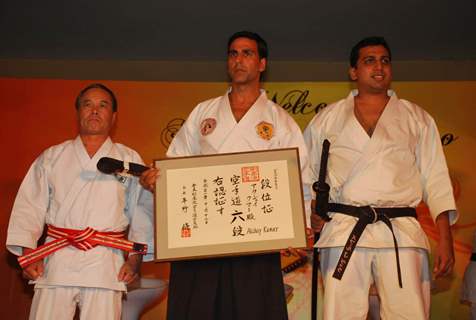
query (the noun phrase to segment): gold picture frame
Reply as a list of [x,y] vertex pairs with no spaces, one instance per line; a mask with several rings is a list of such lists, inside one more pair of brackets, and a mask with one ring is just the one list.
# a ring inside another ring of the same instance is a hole
[[271,150],[161,159],[155,160],[155,167],[160,169],[160,175],[156,182],[155,206],[155,261],[168,261],[275,252],[289,247],[306,248],[305,217],[298,148],[293,148]]

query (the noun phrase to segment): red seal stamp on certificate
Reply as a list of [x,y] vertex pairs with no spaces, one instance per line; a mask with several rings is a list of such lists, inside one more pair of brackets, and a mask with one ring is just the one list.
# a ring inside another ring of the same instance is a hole
[[216,126],[216,120],[213,118],[207,118],[202,121],[200,127],[200,131],[203,137],[213,132]]
[[191,237],[191,229],[188,223],[184,223],[186,224],[183,224],[181,231],[181,237],[183,238],[187,238]]
[[248,167],[242,167],[241,169],[242,177],[242,181],[243,183],[250,182],[255,182],[259,181],[260,177],[259,171],[259,167],[257,166],[250,166]]

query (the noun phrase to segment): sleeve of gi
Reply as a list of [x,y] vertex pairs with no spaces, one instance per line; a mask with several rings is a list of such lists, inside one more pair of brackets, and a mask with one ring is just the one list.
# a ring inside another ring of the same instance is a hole
[[20,187],[15,200],[9,222],[6,245],[8,250],[16,255],[21,255],[23,251],[21,247],[36,248],[38,239],[41,237],[45,222],[45,218],[49,205],[49,195],[50,193],[45,165],[46,157],[44,152],[31,166]]
[[200,154],[200,145],[199,141],[200,133],[200,129],[198,123],[200,116],[200,105],[197,105],[191,113],[177,134],[172,141],[166,153],[167,157],[173,157],[195,155]]
[[430,116],[425,114],[424,122],[421,128],[419,141],[416,148],[416,159],[421,175],[421,181],[423,189],[423,199],[428,206],[434,221],[440,213],[450,210],[450,223],[455,224],[458,215],[456,209],[452,186],[438,130],[434,121]]
[[[308,150],[309,156],[309,165],[310,183],[311,185],[318,180],[320,163],[320,158],[322,150],[322,140],[319,133],[318,122],[320,121],[317,114],[310,122],[306,128],[304,132],[304,140],[306,144]],[[317,196],[311,187],[312,197],[314,200]]]
[[[128,239],[133,242],[144,243],[148,245],[148,252],[143,258],[144,261],[149,261],[153,260],[154,246],[154,238],[153,197],[152,193],[142,188],[138,182],[138,178],[133,178],[127,197],[128,197],[126,210],[130,220]],[[137,154],[136,157],[133,161],[138,163],[143,164],[142,160]]]
[[301,130],[297,124],[293,120],[289,122],[288,127],[290,128],[290,132],[283,137],[281,142],[283,146],[287,147],[292,146],[297,146],[299,151],[300,164],[302,185],[303,191],[304,205],[306,217],[306,223],[308,227],[310,227],[311,207],[312,194],[311,193],[311,176],[309,166],[309,161],[308,152]]
[[139,186],[137,203],[130,223],[129,234],[129,240],[136,242],[147,244],[148,248],[147,254],[143,258],[144,261],[149,261],[153,260],[154,254],[154,234],[153,201],[153,197],[151,192],[147,191],[140,187]]

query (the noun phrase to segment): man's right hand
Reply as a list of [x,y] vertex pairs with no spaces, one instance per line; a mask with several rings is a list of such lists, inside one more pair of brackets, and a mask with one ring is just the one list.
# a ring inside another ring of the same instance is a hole
[[312,230],[316,233],[320,233],[325,223],[325,222],[321,217],[316,214],[312,213],[311,216],[311,226]]
[[[44,268],[44,264],[43,259],[26,266],[23,270],[22,275],[25,279],[31,280],[35,280],[40,277],[43,276]],[[23,253],[24,255],[29,253],[34,250],[33,249],[27,248],[23,248]]]
[[155,187],[156,181],[160,174],[160,173],[159,169],[155,168],[150,168],[142,173],[140,177],[139,181],[143,188],[147,189],[148,190],[153,193],[155,192]]
[[317,213],[315,209],[316,207],[316,200],[312,200],[311,205],[311,227],[315,234],[316,233],[320,233],[325,223],[325,222]]

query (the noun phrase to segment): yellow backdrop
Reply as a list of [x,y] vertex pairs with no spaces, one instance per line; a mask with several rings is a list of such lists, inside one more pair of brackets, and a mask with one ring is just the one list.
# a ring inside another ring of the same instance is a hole
[[[0,78],[0,140],[2,148],[0,179],[1,205],[1,227],[0,240],[4,244],[8,219],[17,189],[30,164],[46,147],[74,137],[77,129],[74,100],[80,89],[93,82],[102,82],[111,88],[117,95],[119,103],[118,123],[113,136],[114,140],[125,144],[137,150],[147,163],[164,156],[166,148],[183,121],[198,102],[224,93],[227,88],[227,83],[96,81]],[[456,259],[456,271],[451,279],[438,280],[434,283],[432,319],[464,319],[468,313],[467,307],[459,304],[459,291],[462,275],[470,255],[472,234],[476,226],[476,205],[472,200],[476,190],[476,173],[472,167],[476,153],[476,136],[473,122],[476,118],[476,82],[394,82],[393,88],[399,96],[417,103],[433,115],[439,127],[455,190],[460,216],[458,223],[453,227],[455,237]],[[345,82],[303,82],[299,83],[266,83],[265,88],[269,97],[281,105],[295,118],[302,129],[319,109],[330,103],[346,96],[353,84]],[[2,303],[15,307],[21,300],[27,305],[31,291],[22,290],[21,280],[12,258],[3,248],[1,252],[5,262],[0,266]],[[420,220],[433,244],[437,241],[437,233],[424,208],[419,208]],[[144,273],[148,276],[167,278],[168,264],[149,264],[144,267]],[[143,319],[159,319],[163,317],[165,301],[161,300],[144,315]],[[17,317],[26,313],[10,307],[9,312]],[[308,299],[308,295],[295,294],[295,299]],[[303,314],[295,310],[291,314]]]

